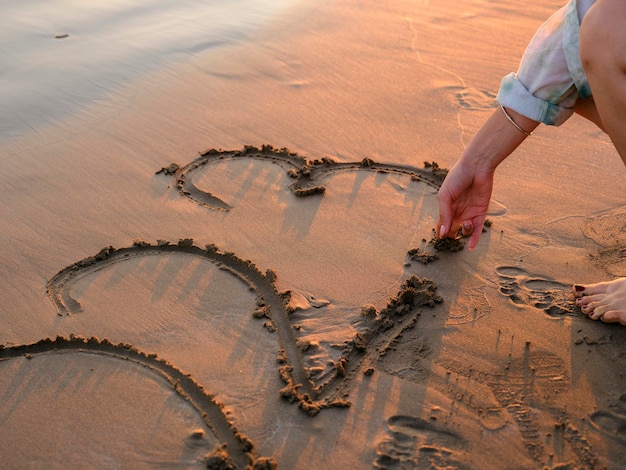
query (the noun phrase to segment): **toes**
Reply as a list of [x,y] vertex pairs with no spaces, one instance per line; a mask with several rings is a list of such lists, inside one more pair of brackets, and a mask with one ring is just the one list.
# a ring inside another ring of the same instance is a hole
[[601,321],[608,323],[618,323],[626,327],[626,313],[624,312],[614,310],[610,310],[603,314]]
[[596,302],[600,302],[606,297],[602,295],[585,295],[581,297],[578,297],[575,301],[576,304],[582,307],[588,305],[589,303]]
[[626,278],[620,278],[613,281],[587,285],[575,284],[572,288],[573,293],[576,298],[575,303],[580,309],[582,313],[594,320],[600,320],[607,323],[619,323],[626,326]]
[[593,304],[588,304],[581,307],[581,311],[585,314],[591,316],[594,312],[594,308]]
[[615,311],[608,311],[601,315],[599,319],[604,322],[607,323],[611,323],[620,322],[620,317],[619,312]]
[[589,314],[588,312],[588,317],[593,320],[602,320],[603,318],[603,313],[597,312],[599,311],[592,310]]
[[598,309],[598,310],[591,315],[589,317],[595,320],[599,320],[605,323],[618,323],[626,327],[626,312],[616,310]]
[[598,319],[599,317],[606,309],[601,307],[602,303],[598,301],[591,297],[586,296],[581,298],[576,299],[576,303],[579,307],[582,313],[589,316],[594,319]]
[[601,317],[611,309],[608,305],[595,302],[591,303],[594,304],[594,315],[598,317],[599,318]]
[[573,286],[573,290],[576,297],[579,297],[587,295],[606,294],[608,287],[611,284],[604,282],[588,285],[576,284]]
[[572,289],[575,296],[575,297],[580,298],[585,295],[585,286],[576,284],[572,286]]
[[580,308],[583,313],[587,314],[591,311],[593,311],[593,307],[588,306],[593,302],[591,301],[595,300],[587,296],[586,296],[575,299],[575,304]]

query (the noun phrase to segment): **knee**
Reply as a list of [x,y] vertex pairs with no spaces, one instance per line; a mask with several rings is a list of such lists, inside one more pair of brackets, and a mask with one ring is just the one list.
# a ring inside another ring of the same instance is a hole
[[626,19],[626,2],[619,0],[598,0],[589,10],[583,19],[580,30],[580,52],[582,65],[587,74],[601,73],[618,71],[626,73],[626,29],[623,24]]
[[595,40],[597,32],[601,22],[596,13],[594,4],[590,9],[583,19],[580,28],[580,54],[583,67],[586,73],[589,74],[593,71],[597,57],[598,48]]

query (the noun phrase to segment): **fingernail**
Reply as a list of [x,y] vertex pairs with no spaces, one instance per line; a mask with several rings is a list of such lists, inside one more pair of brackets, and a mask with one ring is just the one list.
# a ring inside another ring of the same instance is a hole
[[470,229],[471,227],[471,223],[467,222],[465,222],[462,224],[464,229]]
[[443,238],[447,232],[445,224],[444,226],[443,224],[440,228],[439,234],[439,238]]
[[574,287],[575,291],[580,292],[584,291],[585,289],[585,287],[580,285],[575,285]]

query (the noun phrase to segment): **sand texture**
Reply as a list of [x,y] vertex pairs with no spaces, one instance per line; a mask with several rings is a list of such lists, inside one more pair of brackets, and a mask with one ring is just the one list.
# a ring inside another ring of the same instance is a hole
[[[499,78],[515,68],[528,38],[559,2],[529,5],[523,2],[376,2],[344,0],[337,2],[293,2],[247,36],[222,46],[195,49],[156,67],[147,57],[150,73],[136,73],[134,57],[119,65],[129,77],[101,99],[87,100],[87,84],[67,114],[0,137],[0,203],[3,273],[0,279],[0,460],[3,468],[147,468],[616,469],[626,467],[626,328],[590,321],[575,305],[570,285],[626,276],[626,172],[606,136],[577,116],[558,129],[540,128],[498,171],[487,223],[477,248],[469,252],[463,239],[435,240],[438,188],[471,136],[494,109]],[[80,41],[88,31],[56,30],[49,41]],[[34,110],[11,108],[14,130]]]

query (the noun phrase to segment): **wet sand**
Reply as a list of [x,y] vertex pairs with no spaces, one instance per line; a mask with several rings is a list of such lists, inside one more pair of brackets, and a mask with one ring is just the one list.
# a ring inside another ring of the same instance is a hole
[[204,51],[122,86],[105,99],[58,121],[0,141],[3,276],[0,333],[0,454],[7,468],[165,467],[188,468],[489,468],[621,468],[626,456],[626,328],[589,321],[574,305],[570,284],[625,276],[623,198],[626,172],[606,136],[576,116],[559,129],[542,128],[498,170],[488,225],[477,248],[469,252],[461,239],[442,244],[433,239],[438,187],[465,144],[493,109],[499,78],[513,69],[532,32],[559,3],[490,5],[483,1],[431,5],[397,1],[381,6],[364,2],[297,3],[248,39],[221,51]]

